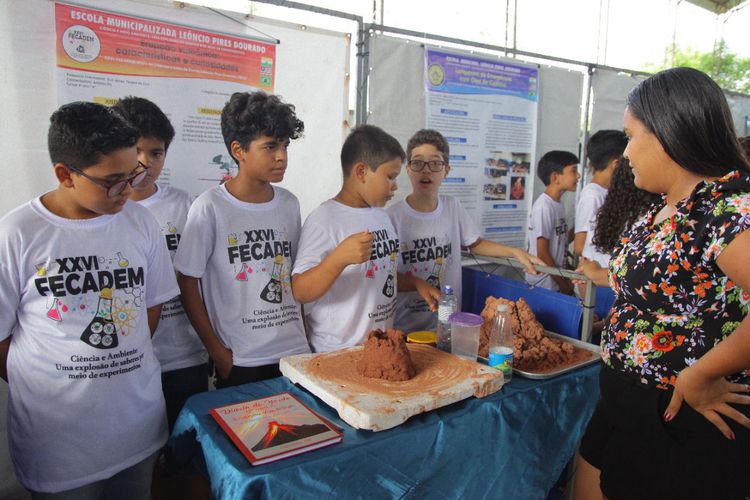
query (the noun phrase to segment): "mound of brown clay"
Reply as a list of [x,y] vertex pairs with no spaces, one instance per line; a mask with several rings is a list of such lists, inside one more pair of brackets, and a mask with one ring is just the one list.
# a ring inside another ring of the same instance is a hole
[[516,302],[489,296],[486,300],[485,307],[481,314],[485,321],[481,331],[480,339],[479,356],[488,357],[488,342],[494,318],[496,314],[497,304],[507,304],[514,334],[514,352],[513,357],[514,367],[524,371],[544,373],[580,362],[591,357],[591,352],[581,349],[566,341],[549,338],[545,333],[544,327],[536,318],[533,312],[523,298],[519,298]]
[[391,329],[386,331],[376,330],[369,332],[368,337],[365,343],[362,356],[357,366],[358,371],[363,377],[377,378],[392,381],[403,381],[411,379],[417,373],[405,343],[405,336],[403,332]]

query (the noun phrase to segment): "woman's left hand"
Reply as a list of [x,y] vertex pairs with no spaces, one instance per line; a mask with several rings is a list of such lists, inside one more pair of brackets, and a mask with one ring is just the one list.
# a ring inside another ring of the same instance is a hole
[[669,422],[676,416],[684,402],[688,403],[693,409],[702,415],[720,430],[726,438],[734,440],[735,436],[722,415],[736,421],[745,427],[750,428],[750,419],[734,408],[729,405],[729,403],[750,405],[750,398],[747,394],[750,389],[747,385],[729,382],[724,378],[711,378],[704,376],[697,367],[691,366],[682,370],[676,380],[674,393],[664,415],[664,420]]

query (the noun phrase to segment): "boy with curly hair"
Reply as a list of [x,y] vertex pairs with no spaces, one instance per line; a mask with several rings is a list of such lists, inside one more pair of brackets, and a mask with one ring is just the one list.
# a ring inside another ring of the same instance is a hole
[[221,126],[226,147],[239,168],[237,176],[203,193],[191,206],[175,261],[185,311],[215,364],[217,387],[227,387],[280,376],[278,362],[281,357],[310,351],[304,332],[300,307],[292,296],[289,277],[296,254],[301,225],[299,201],[291,192],[272,184],[282,181],[287,167],[287,149],[291,140],[299,138],[305,126],[297,117],[292,105],[284,103],[276,96],[259,92],[233,94],[222,111]]

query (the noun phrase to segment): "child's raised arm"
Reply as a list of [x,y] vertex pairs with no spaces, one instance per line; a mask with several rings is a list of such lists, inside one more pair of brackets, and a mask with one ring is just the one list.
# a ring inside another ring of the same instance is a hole
[[316,266],[300,274],[292,275],[292,290],[295,300],[302,304],[316,301],[328,291],[344,269],[349,265],[365,263],[371,257],[373,237],[369,230],[351,235],[345,239]]
[[525,267],[525,271],[532,274],[536,274],[533,264],[540,265],[545,265],[545,262],[539,258],[530,254],[523,250],[511,247],[505,245],[480,238],[473,244],[469,247],[472,252],[481,255],[491,257],[511,257],[520,261]]

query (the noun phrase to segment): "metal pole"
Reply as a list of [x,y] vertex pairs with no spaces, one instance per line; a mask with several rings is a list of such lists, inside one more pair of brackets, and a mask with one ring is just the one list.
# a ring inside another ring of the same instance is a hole
[[356,112],[356,125],[367,124],[368,95],[369,71],[369,52],[371,31],[369,25],[360,22],[358,27],[357,48],[357,87]]

